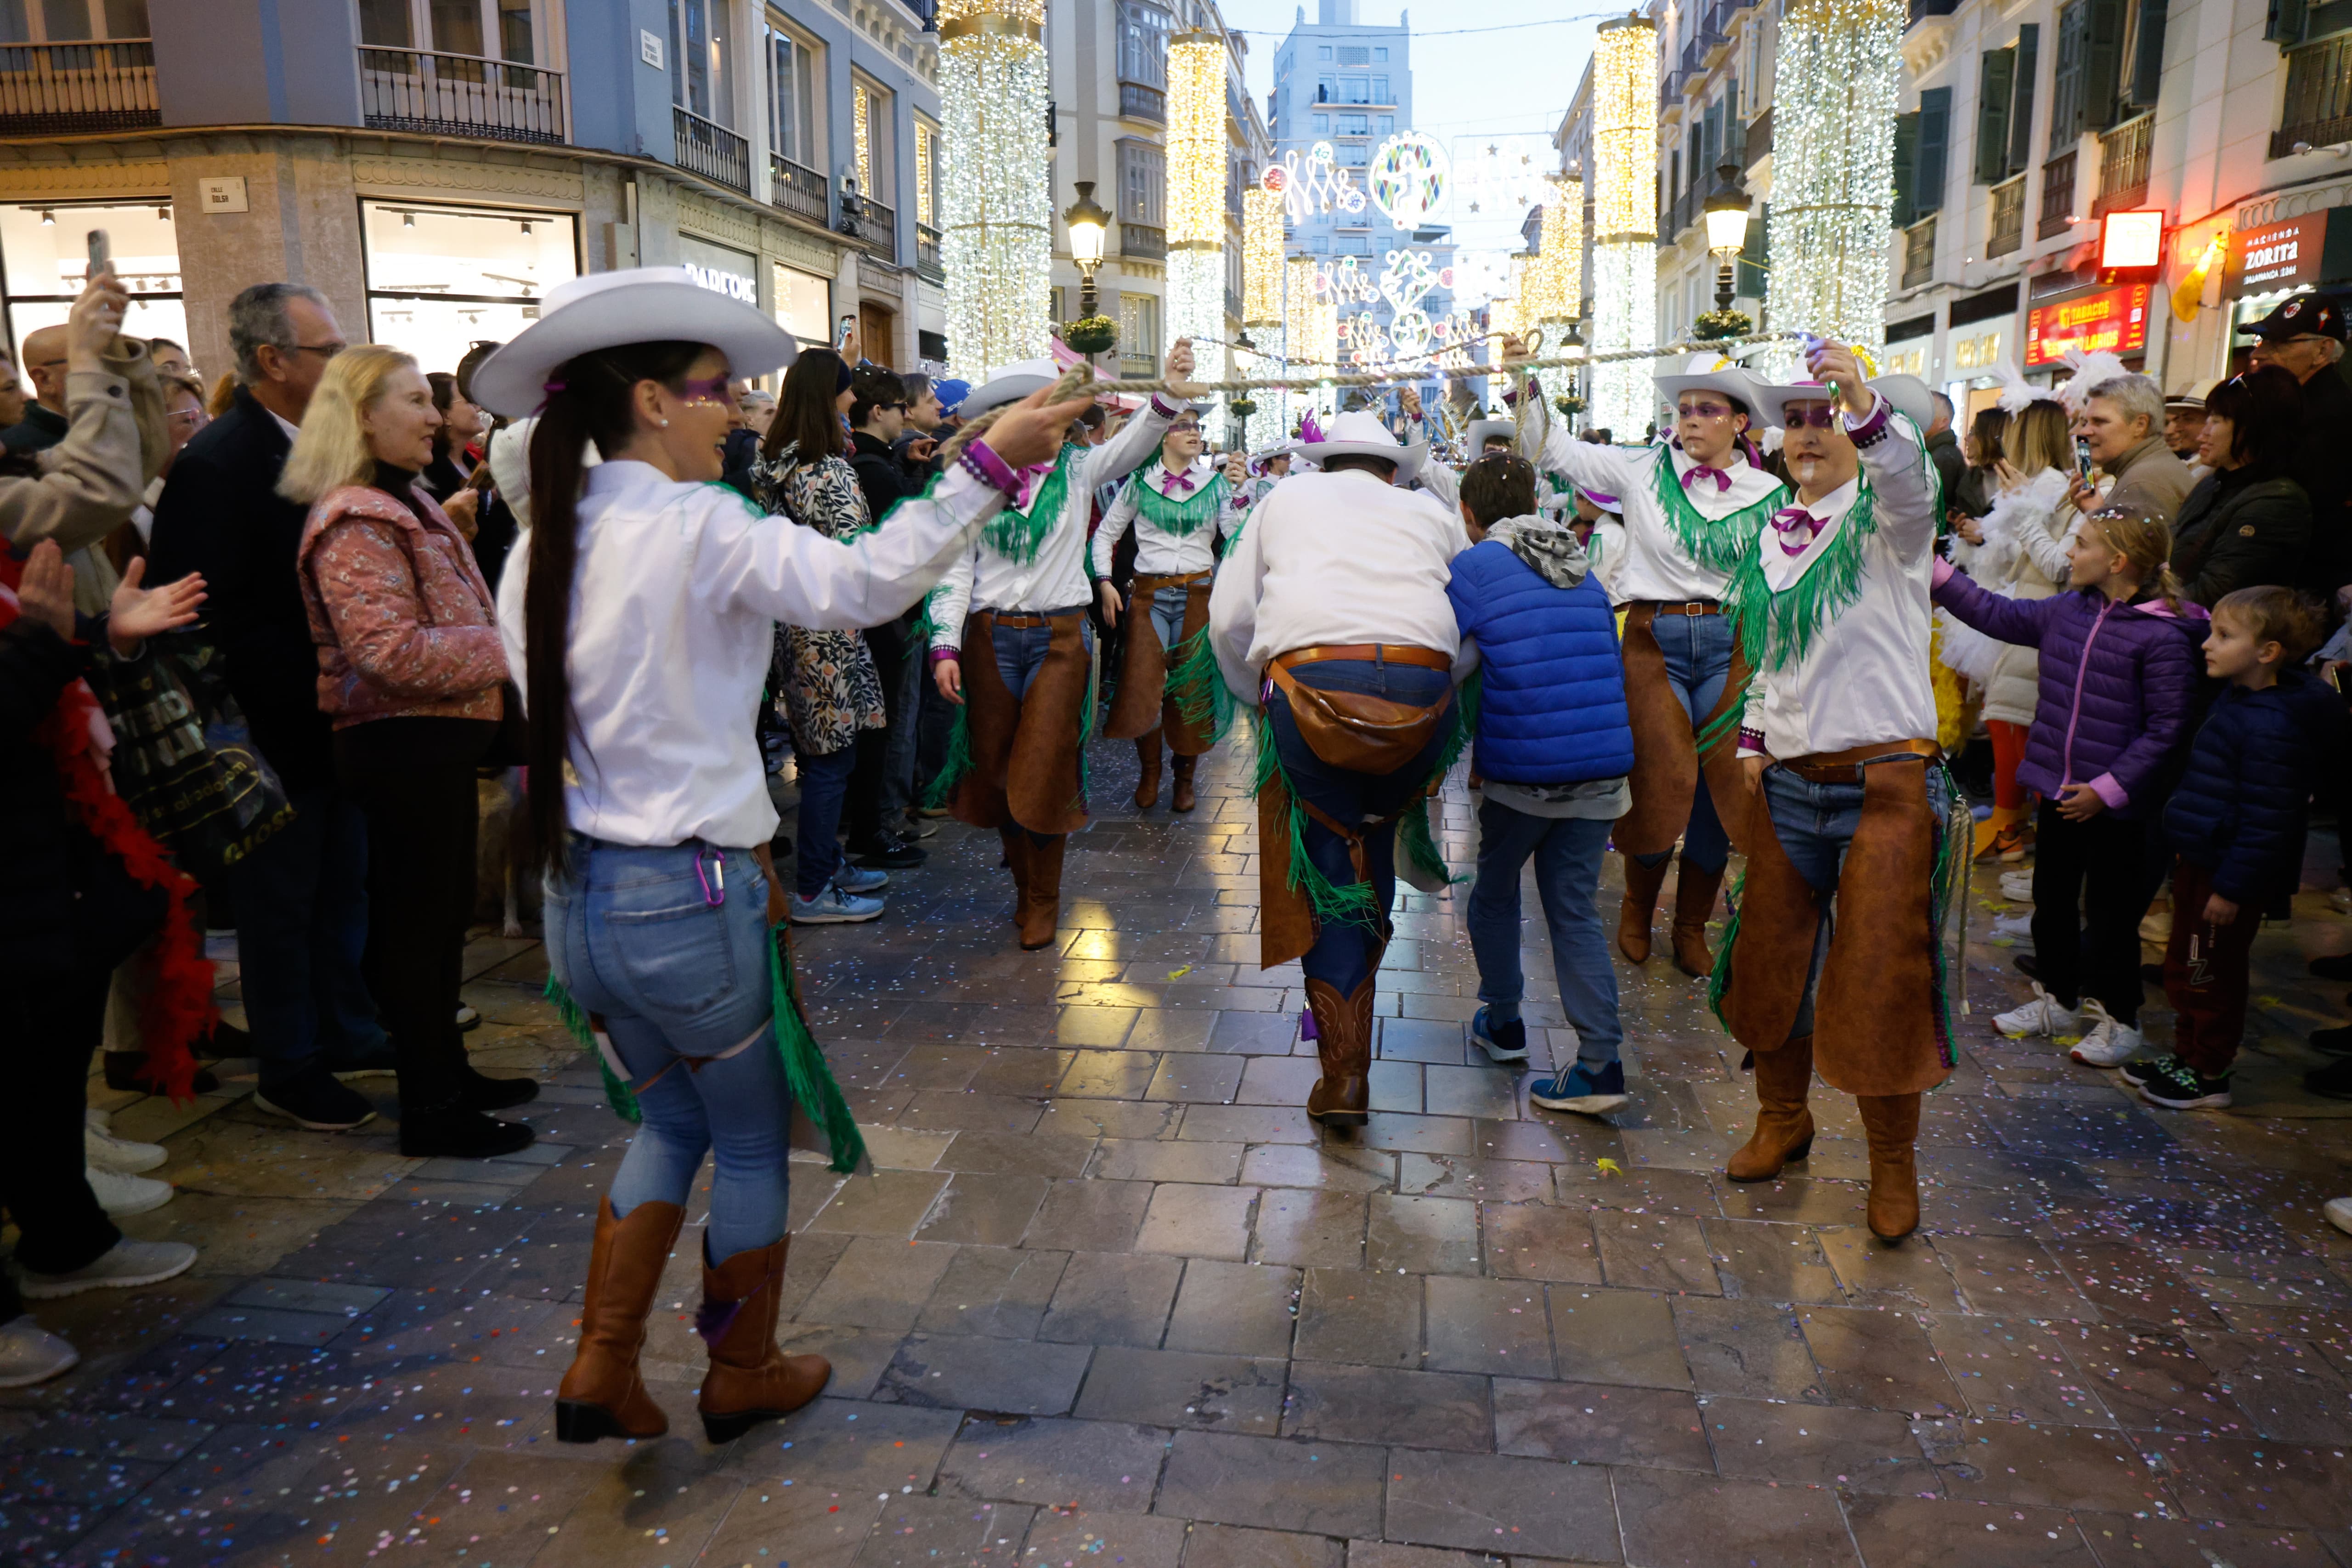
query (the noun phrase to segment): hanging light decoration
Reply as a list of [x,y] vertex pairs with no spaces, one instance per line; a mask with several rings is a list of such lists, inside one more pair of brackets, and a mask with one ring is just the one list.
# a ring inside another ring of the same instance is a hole
[[1900,42],[1907,14],[1900,0],[1790,0],[1782,16],[1774,110],[1774,159],[1768,239],[1767,318],[1775,328],[1798,328],[1875,350],[1882,346],[1893,184],[1894,132],[1902,61]]
[[[1283,304],[1285,224],[1279,170],[1270,168],[1260,183],[1243,192],[1244,321],[1257,350],[1245,368],[1252,374],[1281,371],[1286,341]],[[1248,438],[1253,450],[1259,450],[1288,436],[1286,392],[1270,389],[1252,399],[1258,405],[1248,423]]]
[[1044,42],[1045,0],[942,0],[939,14],[942,120],[941,263],[945,271],[950,352],[957,375],[979,384],[1009,363],[1046,355],[1051,342],[1052,184],[1047,144],[1048,64]]
[[[1657,138],[1658,61],[1655,26],[1647,18],[1631,16],[1601,26],[1596,34],[1593,75],[1594,245],[1592,353],[1635,349],[1650,342],[1655,321],[1656,220],[1654,207]],[[1620,432],[1642,430],[1653,401],[1651,365],[1628,360],[1592,369],[1591,423]],[[1780,58],[1790,58],[1785,37]]]
[[[1337,359],[1339,310],[1329,292],[1318,290],[1316,262],[1309,257],[1293,257],[1287,261],[1287,313],[1284,331],[1294,369],[1327,373]],[[1332,398],[1331,389],[1327,386],[1308,391],[1294,391],[1289,397],[1288,416],[1293,418],[1309,407],[1328,414]]]
[[1538,251],[1526,268],[1521,303],[1522,316],[1529,322],[1545,328],[1547,347],[1565,334],[1566,325],[1579,315],[1582,277],[1582,180],[1576,174],[1562,174],[1548,180],[1544,195]]
[[1166,176],[1168,236],[1167,284],[1170,340],[1191,338],[1203,380],[1223,379],[1224,318],[1225,187],[1228,175],[1226,117],[1228,51],[1220,35],[1196,28],[1176,35],[1168,47]]

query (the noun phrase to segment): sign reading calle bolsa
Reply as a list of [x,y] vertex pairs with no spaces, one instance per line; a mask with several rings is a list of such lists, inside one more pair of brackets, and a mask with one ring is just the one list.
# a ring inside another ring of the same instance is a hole
[[2313,284],[2352,279],[2352,207],[2338,207],[2240,230],[2230,236],[2221,297],[2231,299],[2255,294],[2288,291]]
[[2101,290],[2095,293],[2036,308],[2029,313],[2023,364],[2028,368],[2056,363],[2072,348],[2087,353],[2106,351],[2125,357],[2145,352],[2150,287],[2143,283]]

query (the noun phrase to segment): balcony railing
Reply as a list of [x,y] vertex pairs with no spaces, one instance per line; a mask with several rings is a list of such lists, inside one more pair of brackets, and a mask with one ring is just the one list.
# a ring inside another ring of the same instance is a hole
[[1167,254],[1167,245],[1164,228],[1123,221],[1120,225],[1120,253],[1125,256],[1147,259],[1164,259]]
[[1990,190],[1990,220],[1987,244],[1988,258],[2011,254],[2021,248],[2022,242],[2026,176],[2021,174]]
[[1672,244],[1697,217],[1701,198],[1697,186],[1694,184],[1686,190],[1660,215],[1658,237],[1661,244]]
[[941,258],[941,234],[938,229],[918,221],[917,271],[933,282],[943,282],[945,276]]
[[676,105],[673,110],[677,164],[680,168],[750,194],[749,144],[742,136]]
[[1905,256],[1900,286],[1906,290],[1928,283],[1933,278],[1937,234],[1937,218],[1933,215],[1905,230]]
[[824,226],[831,226],[829,183],[824,175],[772,152],[770,155],[772,203],[784,210]]
[[1121,117],[1146,121],[1163,125],[1166,121],[1166,96],[1163,89],[1141,83],[1124,80],[1119,82]]
[[2135,208],[2145,200],[2149,182],[2153,111],[2137,117],[2100,136],[2099,189],[2093,209],[2093,216],[2102,216],[2108,211]]
[[361,47],[359,53],[363,122],[371,128],[559,145],[566,141],[562,74],[559,72],[469,56],[385,47]]
[[2280,128],[2270,137],[2269,156],[2274,159],[2291,155],[2299,142],[2320,148],[2352,139],[2352,34],[2340,34],[2324,41],[2286,50],[2287,77]]
[[1910,0],[1906,26],[1916,25],[1923,18],[1952,15],[1958,9],[1958,0]]
[[881,258],[895,262],[897,258],[895,210],[869,198],[860,203],[859,237],[872,252]]
[[1770,152],[1772,142],[1772,110],[1769,105],[1759,118],[1747,127],[1741,152],[1744,167],[1751,168]]
[[2037,238],[2047,239],[2066,233],[2074,219],[2077,153],[2070,151],[2044,163],[2041,208],[2037,230]]
[[1244,305],[1241,295],[1234,289],[1228,288],[1223,290],[1223,309],[1227,320],[1237,321],[1242,319]]
[[160,124],[152,44],[145,39],[0,47],[0,135],[43,135],[128,129]]

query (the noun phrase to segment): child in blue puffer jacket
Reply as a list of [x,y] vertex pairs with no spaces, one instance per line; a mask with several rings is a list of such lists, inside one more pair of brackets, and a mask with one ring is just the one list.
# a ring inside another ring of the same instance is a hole
[[1484,781],[1478,869],[1466,916],[1481,980],[1473,1037],[1497,1062],[1523,1061],[1528,1054],[1522,1019],[1520,871],[1533,858],[1564,1014],[1579,1037],[1578,1062],[1530,1085],[1530,1100],[1548,1108],[1597,1114],[1625,1105],[1616,984],[1595,900],[1601,863],[1614,822],[1630,805],[1628,776],[1634,757],[1612,603],[1573,531],[1538,512],[1533,468],[1518,457],[1498,452],[1472,463],[1460,486],[1460,506],[1474,546],[1453,560],[1448,590],[1465,651],[1475,645],[1484,673],[1473,766]]
[[2230,1068],[2242,1038],[2248,990],[2249,951],[2267,902],[2298,883],[2307,802],[2315,784],[2339,758],[2344,728],[2343,704],[2315,677],[2295,667],[2321,640],[2318,609],[2286,587],[2268,586],[2236,590],[2215,603],[2204,651],[2208,674],[2227,683],[2192,743],[2188,766],[2164,813],[2164,831],[2178,858],[2173,881],[2173,926],[2165,963],[2165,990],[2177,1013],[2174,1053],[2158,1061],[2127,1065],[2123,1074],[2152,1105],[2181,1110],[2227,1108],[2231,1102]]

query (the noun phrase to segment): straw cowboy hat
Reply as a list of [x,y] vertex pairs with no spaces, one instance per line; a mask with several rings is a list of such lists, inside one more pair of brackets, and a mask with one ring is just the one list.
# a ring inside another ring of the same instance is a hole
[[[1923,430],[1934,420],[1935,409],[1931,390],[1918,377],[1904,374],[1891,374],[1868,381],[1865,384],[1882,395],[1896,413],[1901,413]],[[1763,405],[1756,410],[1759,420],[1777,427],[1784,425],[1783,406],[1789,403],[1825,401],[1834,395],[1827,384],[1808,380],[1785,384],[1758,384],[1755,394]]]
[[1487,418],[1474,421],[1469,425],[1465,439],[1467,454],[1473,458],[1482,455],[1487,438],[1498,437],[1504,438],[1516,449],[1517,427],[1514,419]]
[[1685,391],[1714,390],[1736,400],[1754,418],[1761,418],[1759,398],[1763,389],[1754,375],[1727,356],[1711,350],[1693,353],[1682,371],[1659,374],[1653,378],[1661,396],[1671,403]]
[[545,403],[550,380],[560,366],[588,352],[634,343],[671,341],[709,344],[726,356],[731,378],[761,376],[793,362],[798,349],[791,333],[754,307],[696,285],[685,266],[672,266],[595,273],[567,280],[548,290],[538,319],[486,360],[471,379],[473,400],[499,415],[516,418],[532,414]]
[[1327,430],[1313,426],[1297,441],[1276,450],[1291,452],[1323,468],[1333,458],[1347,456],[1366,456],[1395,463],[1397,483],[1408,482],[1418,474],[1428,455],[1428,442],[1402,445],[1376,414],[1359,409],[1335,417]]

